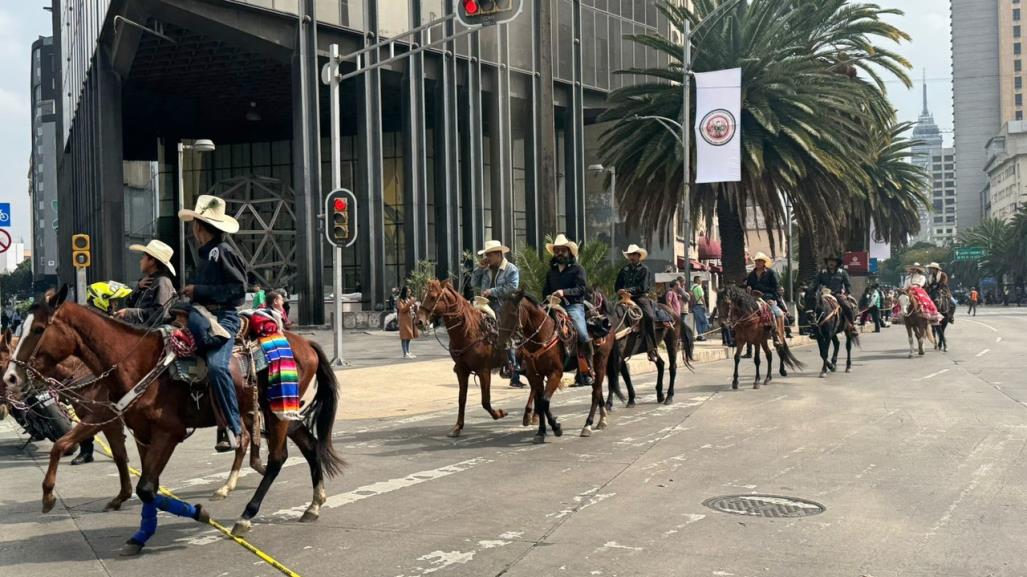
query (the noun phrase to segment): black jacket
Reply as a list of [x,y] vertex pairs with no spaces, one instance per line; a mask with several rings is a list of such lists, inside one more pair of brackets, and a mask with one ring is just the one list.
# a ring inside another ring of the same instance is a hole
[[146,289],[138,290],[131,295],[128,300],[128,308],[123,309],[124,321],[134,324],[145,325],[159,322],[165,314],[165,305],[177,296],[170,274],[163,270],[154,275],[150,276],[150,284]]
[[645,265],[641,264],[636,265],[628,264],[622,268],[618,275],[615,286],[615,291],[627,290],[631,295],[635,299],[646,296],[650,291],[652,287],[652,276],[649,270]]
[[579,304],[583,303],[587,288],[587,277],[583,268],[576,263],[571,263],[561,272],[557,263],[553,262],[546,276],[543,288],[543,299],[559,290],[563,290],[563,298],[570,304]]
[[246,291],[246,265],[238,254],[228,242],[214,240],[200,247],[196,273],[190,284],[194,285],[193,302],[200,305],[209,305],[237,307],[244,302]]
[[828,287],[834,295],[840,294],[843,288],[846,294],[851,294],[852,291],[848,273],[844,269],[839,267],[833,273],[826,270],[821,271],[818,275],[817,280],[817,287]]
[[766,268],[763,277],[758,277],[755,270],[750,272],[745,282],[745,286],[751,289],[762,293],[764,300],[771,301],[778,301],[778,292],[780,285],[780,281],[776,272],[772,269]]

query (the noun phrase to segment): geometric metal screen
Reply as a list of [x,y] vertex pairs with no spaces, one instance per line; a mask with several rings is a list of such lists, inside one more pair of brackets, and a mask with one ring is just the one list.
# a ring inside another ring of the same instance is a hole
[[286,288],[291,295],[296,274],[296,217],[293,209],[295,200],[293,190],[279,179],[252,175],[223,180],[212,186],[207,194],[218,196],[226,202],[227,212],[239,221],[240,229],[238,233],[228,237],[231,244],[239,251],[240,255],[247,264],[252,278],[267,289]]

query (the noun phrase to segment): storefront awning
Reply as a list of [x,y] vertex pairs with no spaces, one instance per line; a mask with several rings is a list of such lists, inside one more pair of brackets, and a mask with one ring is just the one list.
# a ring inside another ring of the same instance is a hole
[[718,260],[722,258],[722,251],[720,241],[711,240],[705,236],[698,236],[697,241],[698,251],[700,260]]

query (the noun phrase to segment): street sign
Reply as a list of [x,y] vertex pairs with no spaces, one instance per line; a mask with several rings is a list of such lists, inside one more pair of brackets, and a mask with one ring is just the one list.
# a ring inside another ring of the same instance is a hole
[[853,251],[845,253],[843,264],[850,274],[865,274],[868,270],[868,262],[869,254],[865,251]]
[[10,203],[0,203],[0,227],[11,227],[11,207]]
[[871,257],[869,263],[869,272],[872,274],[877,274],[879,271],[879,259],[875,257]]
[[509,22],[521,14],[523,6],[523,0],[455,0],[457,19],[467,28],[480,27],[486,27]]
[[986,255],[984,248],[978,247],[961,247],[954,249],[954,260],[959,261],[968,261],[983,259]]
[[12,240],[11,236],[7,231],[0,229],[0,254],[4,253],[9,250],[12,244]]

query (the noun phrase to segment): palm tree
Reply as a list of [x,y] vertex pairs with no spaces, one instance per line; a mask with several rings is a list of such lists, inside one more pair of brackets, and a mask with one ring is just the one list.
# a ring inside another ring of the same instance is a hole
[[[735,280],[744,274],[744,221],[754,207],[762,213],[769,233],[785,224],[784,198],[809,215],[840,204],[831,202],[844,196],[844,189],[807,182],[829,174],[835,182],[866,182],[868,177],[860,171],[865,138],[862,123],[891,115],[882,91],[881,71],[893,74],[908,83],[904,70],[909,65],[897,55],[874,46],[874,38],[903,39],[906,35],[881,20],[882,15],[896,13],[870,4],[851,4],[843,0],[743,0],[714,20],[705,20],[728,0],[694,0],[692,10],[662,1],[658,6],[675,28],[682,29],[686,19],[696,27],[694,71],[742,67],[742,182],[697,186],[696,202],[691,209],[709,219],[718,215],[726,278]],[[679,80],[682,76],[681,46],[653,34],[630,38],[669,56],[669,66],[622,71],[646,78],[643,83],[616,90],[610,97],[610,109],[603,118],[615,122],[602,138],[603,160],[616,166],[623,185],[618,192],[621,207],[633,207],[630,216],[642,230],[666,233],[678,205],[682,179],[680,145],[653,121],[637,121],[638,116],[682,117]],[[871,81],[853,78],[855,70],[865,70]]]

